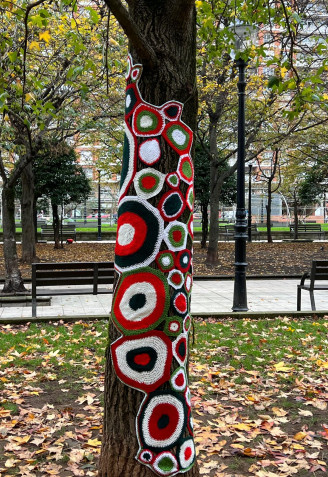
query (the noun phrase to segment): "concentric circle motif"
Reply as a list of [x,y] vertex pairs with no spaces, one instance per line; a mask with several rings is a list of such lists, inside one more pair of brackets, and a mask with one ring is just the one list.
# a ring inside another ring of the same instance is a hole
[[182,180],[188,184],[190,184],[193,182],[194,174],[194,169],[191,158],[187,153],[187,155],[183,155],[180,157],[177,170],[179,175],[181,179]]
[[183,286],[184,282],[184,276],[180,270],[174,269],[170,271],[168,275],[168,284],[174,288],[176,289],[180,289]]
[[186,389],[187,383],[187,378],[186,373],[184,367],[178,367],[174,372],[171,377],[170,382],[171,386],[174,391],[182,392]]
[[187,223],[188,231],[191,238],[192,240],[194,236],[193,227],[193,215],[191,212],[189,219]]
[[114,323],[123,334],[127,335],[138,334],[154,328],[166,315],[169,304],[169,294],[167,282],[163,274],[159,271],[146,267],[137,272],[122,273],[120,284],[113,299],[112,310],[112,316]]
[[138,436],[140,445],[153,451],[168,450],[176,445],[185,430],[187,413],[184,399],[178,394],[172,391],[163,390],[149,394],[141,408],[138,418]]
[[164,104],[162,108],[162,111],[167,119],[170,121],[175,121],[179,119],[181,115],[182,111],[182,104],[178,102],[172,101],[169,102]]
[[181,467],[184,471],[188,470],[193,464],[195,459],[195,448],[194,443],[192,438],[185,438],[180,446],[179,445],[178,452],[178,460]]
[[138,82],[139,78],[140,79],[142,72],[142,65],[141,65],[135,64],[137,65],[133,65],[130,75],[131,81]]
[[132,114],[135,108],[140,102],[141,101],[140,96],[135,84],[131,83],[126,89],[125,108],[125,116],[127,120]]
[[188,233],[186,224],[178,221],[174,221],[170,223],[164,230],[164,240],[167,244],[168,248],[174,251],[179,251],[185,249],[186,247]]
[[193,212],[194,204],[194,189],[193,185],[190,185],[187,190],[186,197],[186,203],[191,212]]
[[165,323],[164,330],[163,330],[166,335],[171,336],[176,336],[182,332],[183,330],[183,326],[182,319],[179,317],[168,317]]
[[148,165],[152,165],[156,163],[160,159],[161,153],[159,141],[156,137],[152,139],[148,139],[141,143],[139,147],[138,153],[140,160],[144,163]]
[[119,198],[120,199],[126,195],[128,189],[132,182],[136,169],[136,139],[132,133],[129,125],[125,122],[125,132],[123,150],[123,159],[121,173],[120,189]]
[[195,435],[194,434],[194,424],[192,415],[191,408],[188,409],[187,426],[188,430],[191,436]]
[[173,295],[171,299],[172,301],[172,305],[176,313],[180,316],[184,317],[188,312],[188,298],[184,291],[176,291]]
[[165,179],[165,175],[156,170],[152,168],[146,168],[136,173],[134,180],[134,185],[136,192],[138,196],[143,198],[148,199],[158,194],[162,189]]
[[183,328],[184,332],[188,333],[191,327],[191,319],[190,315],[187,315],[184,320],[183,323]]
[[181,366],[184,366],[186,360],[187,354],[187,335],[185,334],[181,334],[173,343],[173,355]]
[[118,212],[117,235],[117,240],[115,250],[115,264],[118,270],[125,271],[142,267],[151,263],[155,258],[159,250],[163,234],[163,221],[157,209],[141,198],[132,196],[128,196],[121,200]]
[[192,132],[185,124],[180,121],[175,121],[167,124],[163,132],[163,136],[170,146],[180,154],[188,154],[190,151],[192,143]]
[[192,277],[191,273],[187,273],[185,276],[185,281],[184,286],[187,293],[190,294],[192,287]]
[[176,261],[176,267],[184,273],[185,273],[189,270],[191,261],[191,254],[190,250],[186,249],[181,251],[177,254]]
[[173,252],[169,250],[165,250],[160,252],[159,252],[156,258],[156,263],[159,268],[162,272],[167,272],[173,269],[174,268],[175,260],[175,256]]
[[137,136],[146,137],[156,136],[161,134],[164,128],[164,118],[160,111],[149,105],[142,102],[135,110],[133,115],[132,126],[133,131]]
[[153,469],[158,475],[163,476],[170,476],[178,472],[179,468],[177,460],[175,456],[170,452],[166,451],[159,454],[158,454],[153,463]]
[[154,456],[153,452],[147,449],[143,449],[138,453],[137,458],[141,463],[146,464],[152,464],[153,461],[155,456]]
[[180,183],[180,179],[177,173],[176,172],[172,172],[166,175],[166,182],[170,187],[175,189],[179,187]]
[[164,220],[169,221],[173,221],[180,217],[184,210],[186,205],[184,198],[180,190],[171,190],[163,195],[158,205],[158,208]]
[[191,408],[191,394],[190,389],[187,385],[187,387],[184,394],[185,401],[188,407]]
[[147,392],[153,391],[170,378],[170,368],[172,360],[172,344],[169,338],[163,332],[155,330],[136,337],[134,336],[122,337],[115,341],[111,346],[111,351],[114,368],[120,380],[129,386],[142,391]]

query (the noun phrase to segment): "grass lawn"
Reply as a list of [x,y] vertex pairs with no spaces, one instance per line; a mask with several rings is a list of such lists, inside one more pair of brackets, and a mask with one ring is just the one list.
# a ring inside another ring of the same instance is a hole
[[[294,321],[286,317],[274,320],[227,320],[220,322],[195,320],[195,342],[191,344],[190,376],[195,425],[195,440],[197,444],[201,475],[213,477],[252,476],[265,477],[288,476],[325,476],[328,459],[328,319]],[[63,324],[0,325],[0,472],[4,476],[17,475],[96,476],[97,459],[100,451],[104,355],[108,323],[99,321],[85,323]]]

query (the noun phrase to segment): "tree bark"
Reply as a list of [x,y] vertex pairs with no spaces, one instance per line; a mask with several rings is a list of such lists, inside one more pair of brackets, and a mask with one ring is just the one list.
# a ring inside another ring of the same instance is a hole
[[[136,0],[130,3],[129,12],[133,22],[133,28],[126,24],[130,18],[121,17],[121,10],[115,7],[122,6],[121,2],[107,0],[108,5],[119,20],[130,37],[130,50],[134,64],[142,63],[143,71],[138,85],[142,99],[152,105],[160,106],[169,101],[178,101],[184,104],[182,119],[193,131],[196,126],[197,102],[195,58],[196,21],[194,2],[170,1],[153,2],[146,0]],[[153,477],[154,473],[149,467],[138,462],[135,457],[139,448],[136,433],[136,416],[145,394],[121,383],[113,367],[109,345],[106,353],[107,361],[105,375],[105,394],[103,442],[99,465],[99,477]],[[155,166],[158,171],[165,173],[177,170],[179,156],[162,137],[158,136],[161,149],[161,159]],[[110,343],[121,335],[111,323],[109,330]],[[191,469],[184,473],[185,477],[197,477],[199,473],[197,463]],[[138,31],[149,49],[150,54],[143,56],[144,45],[138,44]],[[180,222],[186,223],[191,215],[187,207],[179,218]],[[161,194],[148,200],[152,206],[157,207],[161,196]],[[180,190],[185,197],[188,187],[187,183],[181,182]],[[129,185],[127,196],[135,196],[134,185]],[[171,305],[166,316],[174,316],[174,311]],[[186,248],[191,250],[192,242],[189,235]],[[143,168],[141,161],[137,161],[137,171]],[[168,389],[168,382],[161,385],[160,390]],[[162,193],[169,190],[169,186],[164,183]],[[154,261],[149,267],[157,268]],[[154,51],[157,59],[154,66]]]
[[4,184],[2,192],[3,222],[3,246],[5,266],[6,273],[4,286],[2,292],[7,294],[28,293],[24,285],[24,284],[19,267],[15,236],[15,195],[14,186],[6,184]]
[[202,224],[202,230],[201,249],[206,248],[207,241],[208,235],[208,203],[201,203]]
[[21,176],[22,186],[21,209],[22,231],[22,256],[21,261],[25,263],[31,263],[36,260],[35,234],[34,223],[34,178],[32,162],[30,162],[24,169]]
[[272,180],[269,180],[268,183],[268,200],[266,208],[267,214],[267,239],[268,243],[272,243],[273,242],[271,230],[271,218],[272,198],[272,191],[271,187],[272,183]]
[[54,248],[57,249],[62,248],[60,244],[60,222],[58,210],[58,205],[52,203],[53,226],[54,234],[54,243],[55,241]]

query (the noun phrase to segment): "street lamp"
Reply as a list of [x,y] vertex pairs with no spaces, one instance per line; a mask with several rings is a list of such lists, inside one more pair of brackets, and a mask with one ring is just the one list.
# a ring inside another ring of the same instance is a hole
[[98,171],[98,235],[97,240],[100,241],[102,240],[101,229],[101,196],[100,177],[100,170],[96,170]]
[[251,182],[252,176],[251,176],[253,164],[249,164],[249,175],[248,194],[248,242],[252,242],[252,230],[251,232],[252,217],[251,204],[252,206],[251,193],[252,193]]
[[257,29],[250,25],[242,24],[238,24],[233,27],[235,39],[235,48],[236,58],[235,63],[239,70],[238,91],[238,138],[237,161],[237,203],[235,229],[235,269],[234,286],[233,305],[232,310],[236,312],[248,311],[247,301],[246,278],[246,269],[247,265],[246,258],[247,223],[245,205],[245,91],[246,87],[245,74],[245,70],[247,63],[243,56],[257,33]]

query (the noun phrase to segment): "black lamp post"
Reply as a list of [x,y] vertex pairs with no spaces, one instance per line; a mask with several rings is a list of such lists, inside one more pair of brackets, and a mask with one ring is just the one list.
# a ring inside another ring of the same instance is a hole
[[248,202],[248,242],[252,242],[252,232],[251,230],[252,218],[251,203],[252,205],[251,195],[252,191],[251,184],[251,180],[252,164],[249,164],[249,182],[248,187],[249,191]]
[[240,24],[234,26],[235,42],[235,49],[238,56],[235,62],[239,72],[238,89],[238,138],[237,161],[237,201],[235,231],[235,271],[234,284],[233,305],[232,310],[235,312],[242,312],[248,310],[247,302],[246,273],[247,264],[246,259],[246,241],[248,237],[245,204],[245,91],[246,87],[245,74],[245,70],[247,63],[241,54],[248,46],[247,41],[255,35],[257,31],[253,26]]
[[100,177],[100,170],[98,170],[98,235],[97,240],[100,241],[102,240],[101,229],[101,196]]
[[323,219],[325,225],[326,222],[326,190],[324,190],[323,197]]

